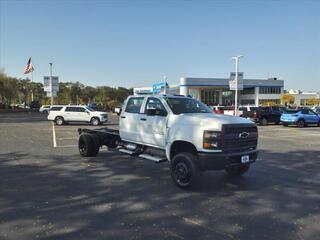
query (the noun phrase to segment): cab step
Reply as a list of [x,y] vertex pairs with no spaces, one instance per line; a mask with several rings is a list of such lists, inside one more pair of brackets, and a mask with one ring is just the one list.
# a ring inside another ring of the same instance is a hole
[[124,153],[131,155],[134,155],[134,152],[123,148],[119,148],[118,151]]
[[138,157],[153,161],[156,163],[160,163],[166,161],[167,161],[167,159],[163,157],[151,156],[153,155],[145,154],[141,154],[139,155],[138,156]]

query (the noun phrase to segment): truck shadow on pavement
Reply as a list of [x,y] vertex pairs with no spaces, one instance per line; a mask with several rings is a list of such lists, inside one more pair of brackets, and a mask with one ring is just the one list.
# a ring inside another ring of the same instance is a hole
[[261,151],[260,159],[244,177],[232,178],[221,172],[208,172],[204,174],[202,187],[195,191],[187,191],[177,188],[170,179],[168,163],[159,165],[110,152],[101,152],[97,158],[81,158],[77,155],[51,155],[47,156],[16,152],[0,155],[0,238],[7,239],[125,239],[284,239],[315,239],[319,236],[320,208],[320,173],[320,151],[295,151],[284,153]]

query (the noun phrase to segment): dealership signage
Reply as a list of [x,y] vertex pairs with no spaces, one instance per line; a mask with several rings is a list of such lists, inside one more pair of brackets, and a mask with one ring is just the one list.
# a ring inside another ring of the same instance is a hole
[[48,97],[54,96],[53,97],[57,96],[57,92],[59,91],[59,77],[57,76],[52,76],[52,84],[50,81],[50,76],[44,76],[44,90],[47,94]]
[[236,88],[236,74],[235,72],[231,72],[230,75],[229,86],[230,90],[234,90],[238,89],[239,90],[243,90],[243,72],[238,72],[238,77],[237,82],[238,80],[238,85]]
[[168,87],[169,89],[169,86],[167,82],[161,82],[163,83],[153,84],[152,88],[152,92],[155,93],[165,93],[165,91]]

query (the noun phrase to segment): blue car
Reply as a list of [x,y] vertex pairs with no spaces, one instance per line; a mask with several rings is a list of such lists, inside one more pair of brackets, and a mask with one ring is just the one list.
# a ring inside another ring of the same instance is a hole
[[316,113],[310,109],[301,109],[299,110],[287,110],[283,113],[282,114],[280,120],[283,126],[294,125],[296,125],[301,128],[306,126],[310,124],[318,124],[316,125],[320,126],[320,116]]

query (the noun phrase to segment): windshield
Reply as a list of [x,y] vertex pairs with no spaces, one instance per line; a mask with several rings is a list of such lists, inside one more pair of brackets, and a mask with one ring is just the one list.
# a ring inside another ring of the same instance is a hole
[[95,111],[95,110],[87,106],[86,109],[92,112]]
[[208,107],[204,104],[196,100],[191,98],[165,97],[165,100],[174,114],[191,113],[212,113],[212,112],[209,107]]
[[300,110],[287,110],[283,113],[290,114],[294,114],[300,112]]

